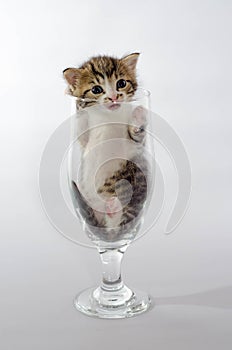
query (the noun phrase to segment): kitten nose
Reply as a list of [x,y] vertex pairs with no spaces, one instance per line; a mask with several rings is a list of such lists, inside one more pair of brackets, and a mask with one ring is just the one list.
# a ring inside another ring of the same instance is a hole
[[116,101],[118,97],[117,96],[116,94],[113,94],[110,99],[114,102]]

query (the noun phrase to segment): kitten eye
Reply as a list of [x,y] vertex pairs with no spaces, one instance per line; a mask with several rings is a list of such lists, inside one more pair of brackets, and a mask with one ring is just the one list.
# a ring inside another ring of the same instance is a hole
[[103,92],[103,91],[102,87],[97,85],[97,86],[92,87],[91,92],[92,90],[93,94],[99,94]]
[[126,85],[126,81],[123,79],[121,79],[117,81],[117,89],[120,89],[125,87]]

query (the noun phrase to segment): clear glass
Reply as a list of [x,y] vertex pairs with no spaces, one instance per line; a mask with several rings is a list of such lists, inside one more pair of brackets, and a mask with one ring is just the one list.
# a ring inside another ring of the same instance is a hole
[[136,238],[144,222],[154,186],[155,165],[153,141],[151,129],[150,93],[140,88],[129,102],[117,102],[100,104],[88,99],[79,99],[72,97],[75,111],[71,118],[71,145],[68,155],[68,182],[73,205],[77,216],[82,224],[83,231],[97,248],[102,262],[102,280],[100,286],[88,289],[78,294],[74,301],[77,309],[85,314],[102,318],[123,318],[141,314],[151,306],[151,298],[144,292],[132,290],[125,285],[121,276],[121,262],[127,248]]

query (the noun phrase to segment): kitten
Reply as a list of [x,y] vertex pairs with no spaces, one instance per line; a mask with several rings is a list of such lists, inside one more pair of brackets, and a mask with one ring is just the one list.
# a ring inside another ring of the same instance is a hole
[[[72,187],[81,215],[91,227],[102,228],[106,234],[111,232],[110,239],[118,233],[122,233],[137,226],[147,194],[147,164],[142,152],[142,146],[145,142],[146,111],[143,107],[139,106],[131,110],[131,105],[120,103],[131,101],[138,87],[136,76],[136,66],[139,54],[134,53],[120,59],[107,56],[92,57],[79,68],[66,68],[63,73],[68,85],[68,93],[77,97],[77,108],[82,116],[78,120],[79,141],[83,150],[81,178],[77,185],[73,180]],[[109,147],[103,147],[103,142],[116,139],[127,140],[126,144],[118,144],[116,153],[122,155],[120,160],[117,156],[105,163]],[[96,175],[94,184],[87,179],[98,170],[98,165],[102,165]],[[98,146],[98,152],[88,152]],[[95,187],[97,191],[97,196],[93,195]],[[105,108],[97,108],[101,105]]]

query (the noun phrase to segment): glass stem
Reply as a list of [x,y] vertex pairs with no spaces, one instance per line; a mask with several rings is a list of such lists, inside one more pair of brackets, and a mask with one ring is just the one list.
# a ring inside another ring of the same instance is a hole
[[113,292],[121,290],[124,286],[124,284],[121,277],[121,265],[122,259],[127,248],[127,246],[117,249],[99,249],[99,251],[102,263],[102,278],[101,289],[107,292]]

